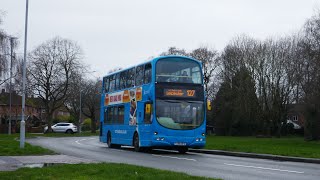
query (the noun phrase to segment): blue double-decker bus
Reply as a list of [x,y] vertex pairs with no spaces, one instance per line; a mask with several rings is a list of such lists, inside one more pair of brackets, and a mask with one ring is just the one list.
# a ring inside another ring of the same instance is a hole
[[153,148],[166,148],[178,150],[181,154],[187,152],[189,148],[200,148],[204,147],[206,141],[205,137],[206,125],[205,96],[203,82],[202,67],[200,62],[192,58],[180,56],[163,56],[133,67],[109,74],[103,78],[103,86],[101,98],[100,125],[100,141],[108,144],[109,148],[118,148],[122,145],[129,146],[133,146],[136,151],[141,151]]

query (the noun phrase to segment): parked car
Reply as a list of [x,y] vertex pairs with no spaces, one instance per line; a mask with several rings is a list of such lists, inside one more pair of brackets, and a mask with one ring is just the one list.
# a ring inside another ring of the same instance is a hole
[[[71,134],[77,132],[77,126],[76,126],[72,123],[56,123],[58,124],[53,124],[55,125],[51,126],[52,132],[60,132],[67,133]],[[48,129],[48,127],[47,125],[44,129],[44,133],[47,133]]]
[[292,124],[293,129],[297,130],[303,128],[301,126],[291,120],[287,120],[287,124]]

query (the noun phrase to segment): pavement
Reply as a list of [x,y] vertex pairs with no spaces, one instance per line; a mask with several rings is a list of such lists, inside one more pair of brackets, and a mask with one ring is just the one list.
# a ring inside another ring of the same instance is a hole
[[44,155],[40,156],[0,156],[0,171],[13,171],[23,167],[42,167],[54,164],[69,164],[90,163],[97,163],[96,161],[65,155]]

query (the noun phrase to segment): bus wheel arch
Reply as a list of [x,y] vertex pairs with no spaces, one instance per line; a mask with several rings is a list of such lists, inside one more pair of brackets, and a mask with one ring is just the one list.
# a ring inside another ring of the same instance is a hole
[[139,136],[138,132],[135,132],[133,138],[133,145],[134,149],[136,152],[140,152],[141,150],[141,148],[139,144]]
[[107,136],[107,144],[109,148],[121,148],[121,145],[119,144],[113,144],[112,141],[112,136],[111,131],[108,131]]
[[111,133],[112,132],[108,131],[107,136],[107,144],[110,149],[112,147],[111,140]]

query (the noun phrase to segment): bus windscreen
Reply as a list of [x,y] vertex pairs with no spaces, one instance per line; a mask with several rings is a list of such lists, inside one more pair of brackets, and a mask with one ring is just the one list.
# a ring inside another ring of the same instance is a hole
[[170,129],[194,129],[198,127],[202,124],[204,119],[203,108],[203,102],[194,101],[172,100],[162,100],[158,99],[156,102],[156,118],[160,125]]
[[167,82],[184,83],[197,84],[201,84],[202,82],[201,74],[200,70],[200,66],[198,63],[191,60],[182,59],[178,58],[166,58],[158,61],[156,65],[156,81],[159,82]]

